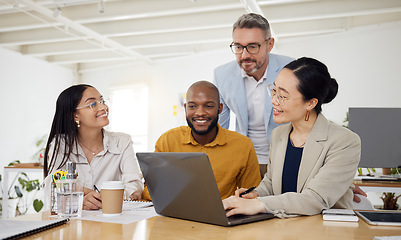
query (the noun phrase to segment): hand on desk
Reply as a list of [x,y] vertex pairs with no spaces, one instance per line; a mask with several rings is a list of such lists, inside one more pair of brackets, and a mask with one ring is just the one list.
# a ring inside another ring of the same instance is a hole
[[367,197],[367,195],[363,190],[359,188],[360,187],[356,185],[354,189],[353,190],[353,201],[357,203],[358,203],[362,200],[356,195],[354,194],[360,194],[366,197]]
[[260,195],[255,191],[253,191],[240,197],[239,198],[239,194],[247,190],[248,189],[242,188],[237,190],[236,189],[235,196],[230,197],[223,200],[223,205],[225,210],[231,210],[226,213],[227,217],[238,214],[251,215],[253,215],[259,213],[266,213],[266,210],[263,204],[260,200],[256,199],[254,199]]
[[132,193],[129,197],[130,200],[141,200],[142,196],[142,195],[141,191],[136,191]]
[[84,194],[83,209],[86,210],[97,210],[101,208],[102,208],[101,195],[100,193],[91,189],[85,188],[84,189]]

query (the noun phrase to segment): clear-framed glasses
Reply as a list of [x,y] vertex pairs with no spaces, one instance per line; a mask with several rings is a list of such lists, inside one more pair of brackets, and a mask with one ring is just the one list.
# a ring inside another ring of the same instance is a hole
[[265,43],[269,41],[270,38],[267,38],[264,43],[261,44],[256,43],[252,43],[245,46],[241,45],[242,44],[234,43],[234,42],[230,44],[230,47],[233,53],[236,54],[242,54],[245,48],[247,50],[249,54],[255,54],[259,53],[260,49],[261,46]]
[[107,106],[107,102],[103,99],[99,100],[94,100],[88,104],[80,107],[75,108],[78,109],[76,110],[81,109],[86,107],[90,107],[91,110],[95,112],[99,110],[100,105],[102,104],[106,106]]
[[274,97],[280,106],[281,105],[285,105],[285,101],[289,98],[279,94],[276,89],[274,84],[269,84],[267,88],[269,96],[272,98]]

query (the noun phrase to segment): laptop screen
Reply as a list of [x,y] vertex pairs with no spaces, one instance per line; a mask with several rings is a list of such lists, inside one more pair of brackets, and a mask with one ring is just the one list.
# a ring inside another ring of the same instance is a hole
[[162,215],[204,222],[218,222],[216,224],[227,222],[220,195],[208,157],[205,153],[175,153],[170,152],[166,153],[137,153],[137,157],[151,197],[157,213]]

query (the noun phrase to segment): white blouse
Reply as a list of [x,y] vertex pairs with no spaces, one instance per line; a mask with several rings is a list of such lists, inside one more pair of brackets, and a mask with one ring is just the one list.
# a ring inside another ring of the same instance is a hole
[[[124,133],[110,132],[104,130],[104,138],[103,140],[104,150],[100,152],[92,159],[90,165],[82,149],[78,144],[78,151],[74,145],[74,147],[68,161],[77,162],[77,168],[78,178],[82,179],[85,183],[85,187],[92,189],[96,186],[100,190],[103,182],[108,181],[123,181],[125,188],[125,196],[126,198],[131,195],[134,191],[143,191],[143,186],[142,175],[134,152],[132,139],[131,139],[130,135]],[[53,173],[59,170],[66,171],[66,164],[62,168],[58,168],[63,158],[64,152],[64,142],[63,139],[60,143],[60,149],[55,161],[55,165],[56,169],[52,169],[51,173],[46,178],[44,183],[48,186],[51,182]],[[54,151],[54,138],[50,146],[49,159],[51,159]]]

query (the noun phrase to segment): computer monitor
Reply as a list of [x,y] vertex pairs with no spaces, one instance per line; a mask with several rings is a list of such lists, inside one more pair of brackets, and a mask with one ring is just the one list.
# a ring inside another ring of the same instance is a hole
[[381,168],[394,168],[401,165],[401,108],[349,108],[349,128],[360,136],[361,140],[361,159],[358,167]]

